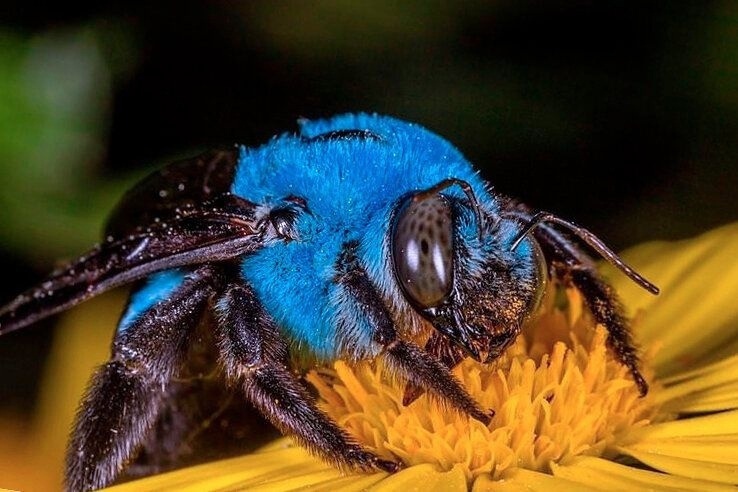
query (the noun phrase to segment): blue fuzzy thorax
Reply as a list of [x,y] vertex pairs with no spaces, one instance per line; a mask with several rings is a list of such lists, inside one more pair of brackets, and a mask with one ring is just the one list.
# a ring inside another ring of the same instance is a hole
[[[497,215],[498,204],[487,191],[484,183],[457,149],[448,142],[418,125],[382,116],[362,114],[348,114],[325,120],[302,123],[299,135],[285,134],[256,149],[242,148],[232,193],[267,207],[279,204],[284,197],[295,195],[305,198],[310,212],[299,217],[297,225],[298,240],[287,243],[275,243],[242,260],[243,278],[252,285],[264,307],[296,345],[321,358],[333,358],[339,354],[372,355],[371,328],[334,281],[336,264],[344,244],[350,241],[358,242],[360,259],[375,284],[391,305],[406,304],[398,292],[389,255],[389,238],[392,216],[400,198],[412,192],[426,189],[449,177],[459,178],[471,184],[476,195],[490,213]],[[349,129],[369,130],[380,139],[305,140],[329,132]],[[469,220],[463,234],[476,243],[476,224]],[[444,194],[464,196],[456,186],[445,190]],[[528,244],[522,244],[517,255],[529,255]],[[512,230],[502,239],[509,244],[514,234]],[[491,243],[479,250],[500,247]]]

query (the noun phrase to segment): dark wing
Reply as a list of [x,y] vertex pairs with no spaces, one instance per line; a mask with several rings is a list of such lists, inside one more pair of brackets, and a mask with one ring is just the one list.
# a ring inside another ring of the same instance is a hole
[[236,147],[230,149],[214,150],[206,152],[194,158],[174,162],[149,175],[124,195],[111,214],[105,229],[105,236],[120,237],[134,232],[141,227],[152,223],[156,220],[164,220],[182,210],[201,205],[229,192],[233,181],[239,153]]
[[[102,243],[64,267],[54,272],[37,286],[27,291],[0,309],[0,335],[20,328],[77,304],[105,291],[161,270],[189,265],[227,260],[259,249],[264,241],[274,237],[275,232],[269,221],[261,221],[256,217],[254,204],[228,193],[225,176],[233,174],[235,163],[233,154],[211,153],[189,161],[178,162],[146,179],[122,200],[108,227],[109,235]],[[190,191],[178,189],[173,202],[169,202],[157,192],[158,200],[150,194],[151,190],[175,188],[186,175],[192,178]],[[137,222],[127,221],[126,212],[136,215]],[[209,176],[196,175],[195,170],[205,171]],[[217,168],[217,162],[225,163],[223,169]],[[146,209],[146,205],[154,207],[156,213]]]

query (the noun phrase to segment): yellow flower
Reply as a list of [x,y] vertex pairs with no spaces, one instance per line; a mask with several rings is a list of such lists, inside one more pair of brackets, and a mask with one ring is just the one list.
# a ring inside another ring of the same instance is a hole
[[385,457],[403,460],[407,467],[395,474],[345,474],[321,462],[284,438],[251,455],[196,466],[112,487],[114,491],[139,490],[398,490],[409,489],[476,490],[701,490],[733,490],[738,480],[738,304],[738,223],[680,243],[649,243],[625,253],[626,260],[662,288],[662,295],[653,298],[609,267],[603,268],[634,318],[634,332],[643,349],[643,373],[652,385],[649,394],[642,399],[628,374],[605,347],[606,330],[594,323],[576,289],[550,289],[541,311],[505,355],[493,365],[481,365],[467,359],[454,372],[481,405],[497,411],[489,426],[440,406],[424,395],[408,406],[402,406],[403,386],[384,377],[381,363],[349,366],[339,360],[333,368],[310,372],[307,379],[319,392],[322,408],[365,445]]

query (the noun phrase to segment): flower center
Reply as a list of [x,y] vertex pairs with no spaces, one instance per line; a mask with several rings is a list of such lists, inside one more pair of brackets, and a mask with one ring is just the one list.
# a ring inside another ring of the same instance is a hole
[[446,407],[436,399],[424,395],[409,405],[403,406],[404,385],[387,377],[381,362],[351,366],[339,360],[332,370],[312,371],[307,378],[317,389],[322,408],[362,443],[384,457],[402,460],[408,466],[429,462],[444,471],[461,465],[470,481],[482,474],[490,474],[493,479],[503,478],[506,471],[517,467],[549,473],[551,463],[563,463],[581,454],[612,458],[617,454],[614,448],[635,428],[650,424],[657,412],[652,395],[660,389],[652,380],[653,371],[645,365],[641,370],[651,383],[651,393],[643,399],[624,366],[616,361],[606,346],[607,331],[595,322],[585,309],[579,292],[568,288],[557,302],[563,306],[557,306],[556,294],[547,295],[540,314],[528,324],[523,333],[497,362],[486,365],[467,359],[454,369],[454,374],[482,407],[494,409],[497,415],[486,425]]

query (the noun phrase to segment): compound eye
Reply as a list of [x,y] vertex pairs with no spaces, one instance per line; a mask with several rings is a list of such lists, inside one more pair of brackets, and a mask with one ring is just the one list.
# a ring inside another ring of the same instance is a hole
[[419,199],[411,197],[397,217],[394,229],[392,250],[395,274],[404,292],[411,302],[422,308],[428,308],[438,306],[447,298],[451,290],[453,278],[453,229],[451,207],[444,197],[439,194]]

